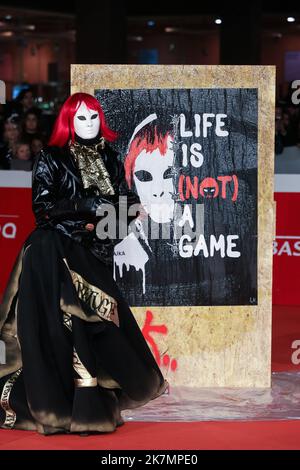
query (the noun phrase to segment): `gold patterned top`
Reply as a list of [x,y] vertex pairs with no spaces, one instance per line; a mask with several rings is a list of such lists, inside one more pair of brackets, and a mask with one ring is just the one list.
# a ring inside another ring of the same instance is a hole
[[109,195],[114,195],[115,192],[110,179],[110,176],[106,168],[102,158],[99,152],[99,149],[103,149],[105,144],[104,138],[101,138],[99,143],[89,146],[84,145],[77,142],[72,142],[70,145],[70,150],[74,157],[81,175],[84,188],[87,189],[93,187],[98,188],[100,194]]

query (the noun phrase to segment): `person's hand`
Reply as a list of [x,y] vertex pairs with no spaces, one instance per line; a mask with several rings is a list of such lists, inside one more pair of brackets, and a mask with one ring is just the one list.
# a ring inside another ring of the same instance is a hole
[[139,208],[139,214],[137,218],[143,220],[147,218],[148,216],[148,214],[142,205],[140,205]]
[[93,231],[95,227],[94,224],[90,223],[89,223],[85,225],[85,229],[89,231]]

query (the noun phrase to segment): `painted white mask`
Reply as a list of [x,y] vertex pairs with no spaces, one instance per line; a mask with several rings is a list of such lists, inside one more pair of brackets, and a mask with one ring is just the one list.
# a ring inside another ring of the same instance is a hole
[[171,173],[174,162],[174,152],[171,145],[171,137],[167,138],[167,151],[163,156],[158,149],[152,152],[147,152],[144,149],[136,158],[133,176],[136,187],[141,203],[152,220],[158,223],[166,223],[173,219],[174,215],[174,200],[171,198],[174,191],[173,179]]
[[100,127],[100,119],[98,111],[88,108],[83,101],[78,108],[75,114],[74,119],[74,128],[75,132],[80,138],[85,139],[93,139],[98,135]]

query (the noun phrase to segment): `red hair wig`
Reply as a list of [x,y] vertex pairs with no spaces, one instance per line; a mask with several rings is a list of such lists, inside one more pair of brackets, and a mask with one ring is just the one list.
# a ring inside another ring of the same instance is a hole
[[163,156],[167,153],[167,138],[172,135],[168,132],[164,135],[158,132],[156,125],[152,136],[150,136],[150,132],[146,131],[144,135],[139,137],[135,137],[130,146],[129,151],[125,158],[124,164],[125,172],[125,177],[129,188],[131,189],[132,183],[132,176],[134,169],[136,160],[139,154],[144,150],[148,153],[151,153],[157,149],[159,149],[160,154]]
[[55,122],[53,131],[49,140],[49,145],[54,146],[63,147],[68,141],[70,138],[73,142],[75,137],[74,124],[74,116],[81,103],[85,103],[87,107],[98,112],[100,119],[100,130],[101,136],[105,138],[108,141],[114,141],[117,137],[117,133],[109,128],[106,123],[103,110],[100,104],[96,98],[89,94],[80,92],[72,95],[67,99],[63,105]]

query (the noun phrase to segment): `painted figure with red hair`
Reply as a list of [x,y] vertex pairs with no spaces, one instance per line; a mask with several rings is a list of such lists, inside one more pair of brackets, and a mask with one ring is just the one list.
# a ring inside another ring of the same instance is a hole
[[[168,119],[159,119],[156,113],[152,113],[140,122],[136,128],[129,142],[127,152],[124,160],[125,176],[129,189],[135,188],[147,217],[136,221],[140,237],[135,236],[131,233],[115,245],[114,258],[114,277],[122,289],[129,285],[129,297],[135,297],[141,301],[142,297],[147,294],[148,282],[153,284],[154,280],[150,273],[156,272],[157,258],[164,259],[168,254],[170,263],[174,260],[172,230],[175,238],[176,234],[173,229],[176,210],[174,171],[176,165],[174,147],[175,141],[174,132]],[[165,241],[161,240],[164,229],[167,235]],[[162,283],[160,279],[157,288],[157,293]],[[147,305],[147,302],[142,302],[141,305]],[[156,255],[161,252],[161,257]]]
[[[96,433],[111,432],[124,423],[120,412],[124,409],[138,407],[159,396],[166,390],[167,384],[137,324],[127,302],[113,278],[113,255],[116,239],[99,237],[98,227],[106,212],[118,215],[121,208],[120,196],[127,198],[127,205],[140,204],[140,200],[126,175],[121,158],[113,148],[113,142],[119,137],[108,125],[101,105],[93,96],[78,92],[67,99],[58,116],[48,146],[41,151],[35,162],[32,177],[32,204],[37,226],[24,243],[10,277],[0,309],[0,337],[6,347],[6,363],[0,366],[0,426],[4,428],[34,430],[45,435],[59,433]],[[133,219],[141,216],[142,209],[140,205]]]

